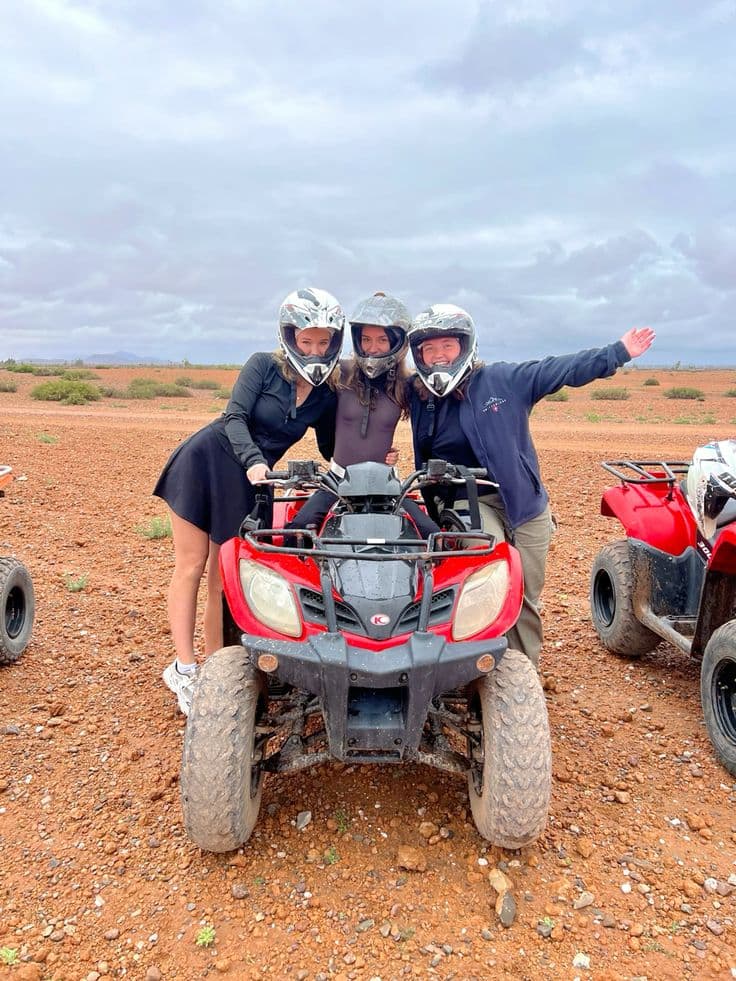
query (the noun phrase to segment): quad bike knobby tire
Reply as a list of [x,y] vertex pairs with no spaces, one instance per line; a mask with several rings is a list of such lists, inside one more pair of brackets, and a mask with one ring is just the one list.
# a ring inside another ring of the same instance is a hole
[[629,554],[628,540],[621,540],[603,547],[594,560],[591,574],[590,597],[591,616],[594,627],[603,645],[614,654],[635,658],[654,649],[660,641],[659,637],[636,618],[632,604],[634,584]]
[[260,808],[263,774],[255,755],[255,729],[266,699],[266,686],[263,675],[250,665],[247,651],[242,647],[231,646],[223,648],[209,656],[199,670],[185,733],[181,775],[181,793],[185,828],[190,838],[203,849],[212,852],[227,852],[237,848],[247,841],[254,828]]
[[551,741],[544,693],[535,667],[525,655],[515,650],[508,650],[494,670],[477,683],[482,727],[482,765],[479,783],[477,769],[469,773],[469,796],[474,821],[480,834],[496,846],[513,849],[528,845],[540,835],[546,826],[551,790]]
[[719,760],[731,775],[736,776],[736,620],[732,620],[715,630],[706,646],[701,667],[700,687],[702,708],[707,729]]
[[25,649],[30,639],[35,611],[35,601],[33,587],[29,573],[23,564],[14,558],[0,558],[0,664],[7,664],[15,662]]

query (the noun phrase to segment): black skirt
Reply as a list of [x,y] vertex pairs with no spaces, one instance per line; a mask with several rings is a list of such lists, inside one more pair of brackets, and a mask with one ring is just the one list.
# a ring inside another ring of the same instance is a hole
[[226,450],[216,430],[215,422],[194,433],[175,449],[164,468],[153,491],[154,495],[164,500],[174,513],[204,531],[214,543],[220,545],[237,535],[242,521],[255,506],[255,490],[248,480],[242,464]]

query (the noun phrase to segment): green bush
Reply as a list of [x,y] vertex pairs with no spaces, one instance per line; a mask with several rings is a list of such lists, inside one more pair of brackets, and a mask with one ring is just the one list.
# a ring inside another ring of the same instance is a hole
[[58,365],[34,365],[32,368],[32,374],[43,377],[63,376],[65,372],[65,369]]
[[724,393],[726,397],[731,397],[736,398],[736,388],[732,389],[729,389]]
[[193,379],[188,376],[182,376],[174,380],[175,384],[181,386],[201,390],[209,390],[213,391],[217,390],[221,387],[217,381],[210,379]]
[[192,397],[192,393],[188,389],[174,383],[166,383],[147,378],[138,378],[132,380],[123,396],[131,399],[150,400],[160,397]]
[[654,377],[650,377],[643,382],[643,386],[647,387],[658,386],[660,385],[660,381]]
[[620,387],[618,388],[608,388],[596,389],[591,392],[591,399],[596,400],[608,400],[613,401],[628,400],[631,396],[626,388]]
[[673,387],[668,389],[663,393],[665,398],[672,399],[705,401],[705,395],[703,391],[699,389],[688,387]]
[[560,402],[565,402],[569,400],[569,392],[564,388],[550,394],[545,397],[547,401]]
[[217,399],[227,401],[231,398],[231,391],[227,389],[220,389],[214,393],[214,398]]
[[16,373],[25,373],[32,374],[34,370],[33,365],[26,363],[12,361],[12,363],[8,362],[5,365],[8,371]]
[[65,379],[75,381],[96,379],[100,377],[99,375],[89,369],[81,368],[65,369],[62,376]]
[[136,525],[136,532],[146,539],[154,540],[172,537],[172,528],[169,516],[161,517],[156,515],[147,522]]
[[90,401],[98,401],[102,396],[100,389],[85,382],[60,379],[53,381],[45,382],[33,388],[30,393],[32,398],[44,401],[57,401],[67,405],[84,404]]
[[0,380],[0,392],[17,392],[17,385],[14,381],[8,380]]

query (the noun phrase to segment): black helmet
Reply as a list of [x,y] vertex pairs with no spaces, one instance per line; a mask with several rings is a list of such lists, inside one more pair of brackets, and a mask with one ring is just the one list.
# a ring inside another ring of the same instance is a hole
[[[407,333],[411,324],[411,318],[407,307],[395,297],[379,292],[359,303],[350,321],[355,360],[363,372],[370,378],[378,377],[398,365],[404,358],[408,349]],[[363,326],[376,326],[383,327],[390,341],[390,348],[387,353],[380,355],[365,355],[361,347],[361,335]]]
[[[408,337],[417,372],[425,386],[438,397],[446,396],[464,379],[471,369],[476,356],[477,346],[474,322],[467,312],[452,304],[435,304],[422,311],[414,320],[409,330]],[[447,365],[431,367],[425,364],[421,354],[421,346],[424,341],[443,337],[453,337],[460,343],[460,354],[453,362]]]
[[[324,290],[313,288],[306,288],[290,292],[281,305],[279,315],[279,339],[287,360],[300,375],[314,387],[327,380],[341,353],[346,319],[342,308],[334,296]],[[300,331],[309,328],[325,328],[331,331],[332,336],[327,351],[322,356],[308,356],[303,354],[296,345],[296,337]]]

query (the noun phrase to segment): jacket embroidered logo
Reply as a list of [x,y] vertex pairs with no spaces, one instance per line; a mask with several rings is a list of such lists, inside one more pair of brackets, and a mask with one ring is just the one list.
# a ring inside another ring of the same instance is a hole
[[482,410],[484,413],[489,411],[498,412],[500,406],[506,403],[506,399],[491,396],[483,405]]

